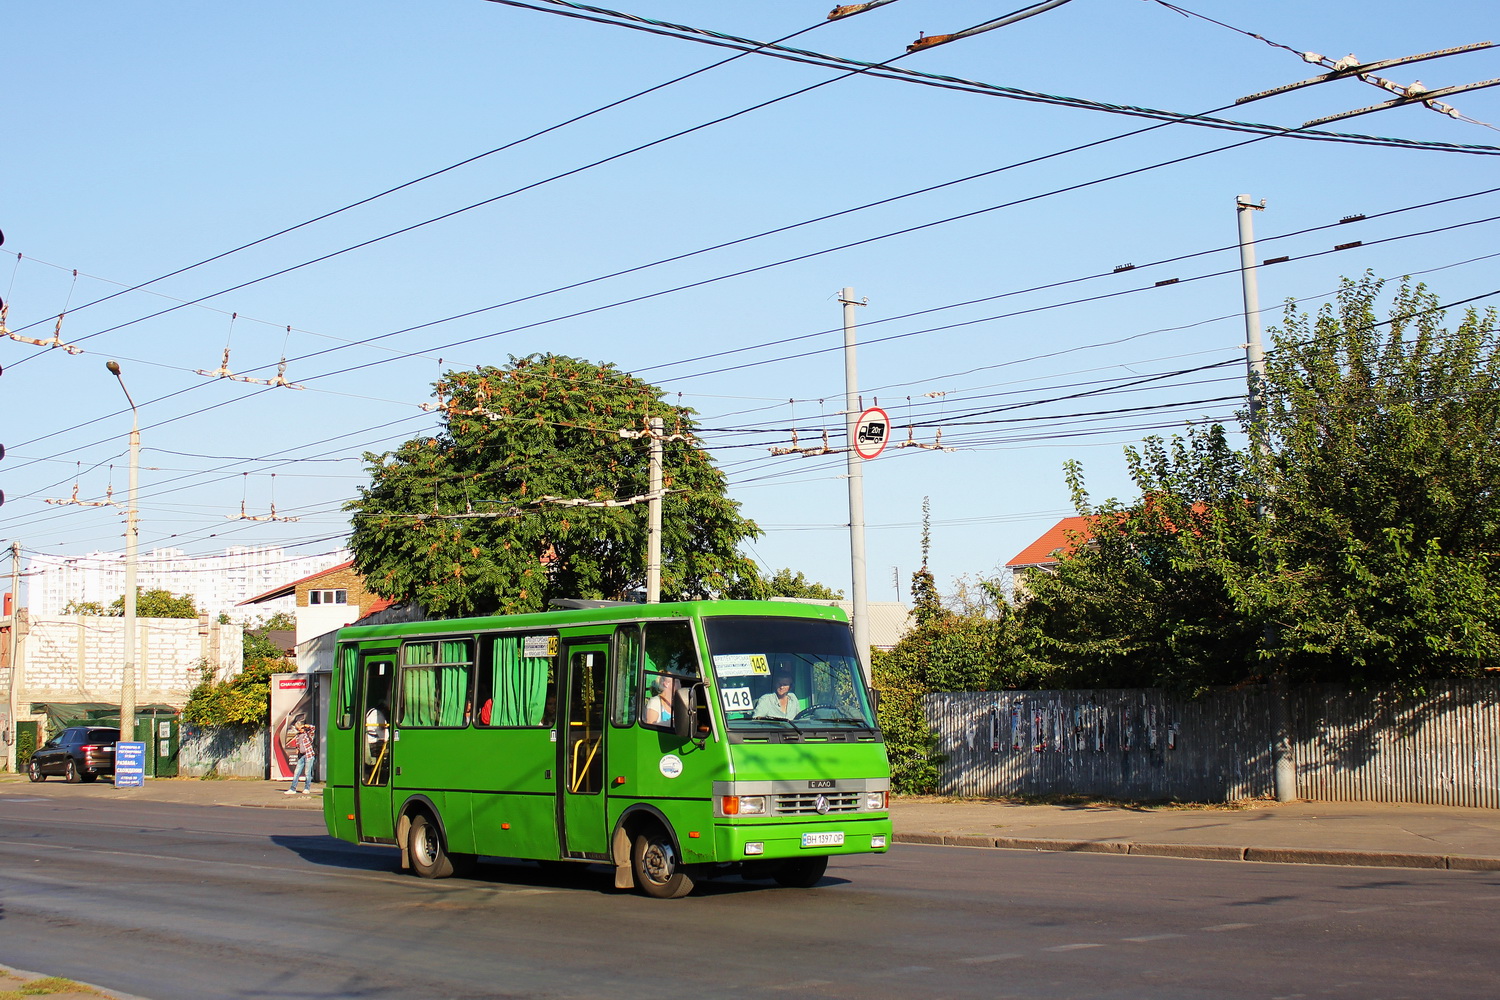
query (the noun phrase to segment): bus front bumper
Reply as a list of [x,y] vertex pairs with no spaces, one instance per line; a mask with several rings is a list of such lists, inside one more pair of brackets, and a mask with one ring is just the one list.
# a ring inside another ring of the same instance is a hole
[[766,860],[782,860],[806,856],[879,853],[887,851],[891,842],[892,823],[888,815],[861,815],[810,822],[805,820],[776,822],[739,822],[731,824],[720,821],[715,831],[718,862]]

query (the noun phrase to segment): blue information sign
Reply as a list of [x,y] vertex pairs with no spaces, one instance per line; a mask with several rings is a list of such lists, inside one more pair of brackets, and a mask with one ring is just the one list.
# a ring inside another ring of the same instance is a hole
[[115,746],[115,759],[114,782],[115,787],[139,787],[144,785],[145,756],[146,746],[144,742],[118,742]]

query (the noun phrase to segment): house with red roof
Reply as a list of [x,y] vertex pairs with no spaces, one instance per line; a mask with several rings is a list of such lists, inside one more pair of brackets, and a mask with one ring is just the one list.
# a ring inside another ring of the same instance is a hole
[[258,604],[294,595],[296,624],[295,643],[299,646],[308,640],[328,633],[390,606],[391,602],[368,591],[361,576],[353,570],[352,560],[289,582],[241,602],[241,606]]
[[1005,564],[1011,570],[1015,598],[1018,602],[1026,597],[1026,577],[1037,572],[1048,572],[1064,558],[1088,543],[1092,536],[1088,518],[1081,516],[1065,517]]

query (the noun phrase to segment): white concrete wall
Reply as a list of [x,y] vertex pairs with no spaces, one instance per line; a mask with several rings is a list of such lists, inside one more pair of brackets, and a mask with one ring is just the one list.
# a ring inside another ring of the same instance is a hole
[[[29,718],[29,702],[119,702],[124,659],[124,618],[87,616],[29,616],[23,611],[21,616],[23,641],[17,674],[18,717]],[[136,625],[136,704],[163,703],[181,707],[200,680],[200,664],[207,662],[218,680],[237,675],[243,667],[242,627],[236,624],[223,625],[199,619],[138,618]]]

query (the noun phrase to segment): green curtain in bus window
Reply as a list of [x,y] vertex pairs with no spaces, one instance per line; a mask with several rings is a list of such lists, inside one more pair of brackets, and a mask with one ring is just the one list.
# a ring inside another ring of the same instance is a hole
[[439,692],[437,725],[445,727],[460,727],[466,724],[466,710],[469,694],[469,668],[467,664],[446,664],[437,668],[439,673]]
[[551,669],[551,659],[538,657],[528,658],[523,657],[520,661],[522,708],[525,720],[522,724],[530,726],[541,726],[545,724],[546,699]]
[[522,637],[500,637],[495,640],[493,662],[493,701],[489,725],[507,727],[528,727],[543,725],[550,662],[548,658],[522,657],[523,641]]
[[434,725],[436,716],[434,672],[432,667],[423,666],[409,668],[403,671],[403,697],[400,724],[404,726],[427,727]]

